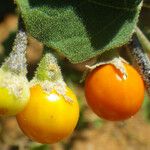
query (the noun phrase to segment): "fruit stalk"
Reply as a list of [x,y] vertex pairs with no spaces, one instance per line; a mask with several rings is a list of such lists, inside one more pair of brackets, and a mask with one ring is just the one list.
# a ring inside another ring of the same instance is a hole
[[134,33],[132,40],[132,42],[130,44],[128,49],[127,49],[129,53],[134,60],[134,61],[137,65],[137,68],[139,72],[142,76],[145,83],[145,85],[147,89],[147,90],[150,97],[150,61],[147,55],[143,50],[141,45],[136,35]]
[[137,27],[136,28],[136,34],[138,38],[140,43],[141,43],[141,45],[146,52],[149,53],[150,51],[150,42],[140,29]]

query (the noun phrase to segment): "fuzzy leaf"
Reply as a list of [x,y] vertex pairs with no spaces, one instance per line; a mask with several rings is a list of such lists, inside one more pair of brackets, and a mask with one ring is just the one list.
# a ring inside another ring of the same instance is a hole
[[63,0],[16,0],[17,4],[19,7],[24,21],[26,26],[27,32],[37,39],[42,42],[49,47],[55,49],[69,59],[71,62],[76,63],[84,61],[90,58],[100,54],[107,50],[109,50],[121,46],[129,41],[136,25],[138,18],[141,6],[140,4],[141,0],[118,0],[120,1],[112,0]]

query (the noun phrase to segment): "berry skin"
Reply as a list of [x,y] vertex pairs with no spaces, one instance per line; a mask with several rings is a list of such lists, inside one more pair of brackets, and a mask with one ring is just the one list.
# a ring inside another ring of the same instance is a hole
[[73,131],[77,123],[79,115],[79,108],[78,103],[76,97],[72,91],[67,87],[66,88],[66,96],[70,97],[72,101],[73,102],[68,102],[63,96],[59,94],[54,90],[53,89],[50,93],[44,92],[40,85],[33,85],[30,90],[31,96],[30,95],[30,100],[28,104],[22,112],[17,115],[17,120],[20,127],[24,133],[26,135],[33,140],[34,140],[41,143],[45,143],[49,144],[57,142],[69,136]]
[[98,116],[103,118],[107,120],[116,121],[123,120],[129,118],[135,114],[139,109],[140,108],[144,98],[144,85],[143,81],[137,71],[131,66],[127,64],[124,64],[125,70],[126,68],[127,78],[125,79],[123,78],[123,74],[111,64],[107,64],[96,68],[89,74],[86,80],[85,87],[85,94],[87,102],[91,108]]

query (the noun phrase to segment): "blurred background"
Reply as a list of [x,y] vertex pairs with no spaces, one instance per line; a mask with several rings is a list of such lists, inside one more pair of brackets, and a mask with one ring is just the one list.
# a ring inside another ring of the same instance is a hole
[[[62,58],[63,60],[61,63],[63,73],[65,80],[67,83],[77,95],[80,105],[80,118],[76,129],[72,135],[67,139],[59,143],[51,145],[43,145],[32,141],[25,136],[20,130],[14,117],[4,118],[0,118],[0,150],[150,150],[150,100],[146,93],[144,103],[141,110],[133,117],[123,122],[111,122],[103,120],[97,117],[90,109],[87,105],[85,101],[84,94],[84,86],[80,82],[81,77],[84,70],[84,63],[75,65],[69,63],[66,59]],[[1,64],[8,55],[9,55],[17,29],[17,22],[18,20],[16,12],[16,7],[12,0],[0,0],[0,62]],[[29,44],[27,50],[28,73],[28,77],[30,80],[33,76],[38,63],[42,55],[43,49],[43,45],[35,39],[29,36]],[[150,39],[150,0],[145,0],[138,25],[145,35]],[[85,63],[91,64],[95,62],[95,58]]]

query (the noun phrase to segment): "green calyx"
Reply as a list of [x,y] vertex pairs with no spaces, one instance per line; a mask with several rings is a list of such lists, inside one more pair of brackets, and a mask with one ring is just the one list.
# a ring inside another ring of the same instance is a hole
[[46,53],[40,62],[39,65],[35,74],[35,79],[37,79],[39,81],[44,81],[49,80],[47,81],[54,82],[60,80],[62,80],[62,76],[60,68],[57,63],[57,61],[55,57],[53,57],[55,56],[49,53],[47,53],[47,55]]
[[37,69],[36,74],[35,72],[35,77],[33,79],[30,83],[30,85],[31,87],[35,85],[35,84],[39,84],[45,92],[49,94],[50,93],[51,93],[54,89],[56,93],[63,96],[66,101],[70,103],[71,101],[72,103],[72,99],[66,95],[67,87],[63,79],[60,68],[57,63],[57,61],[54,55],[50,53],[48,53],[44,55],[44,56],[41,60]]

